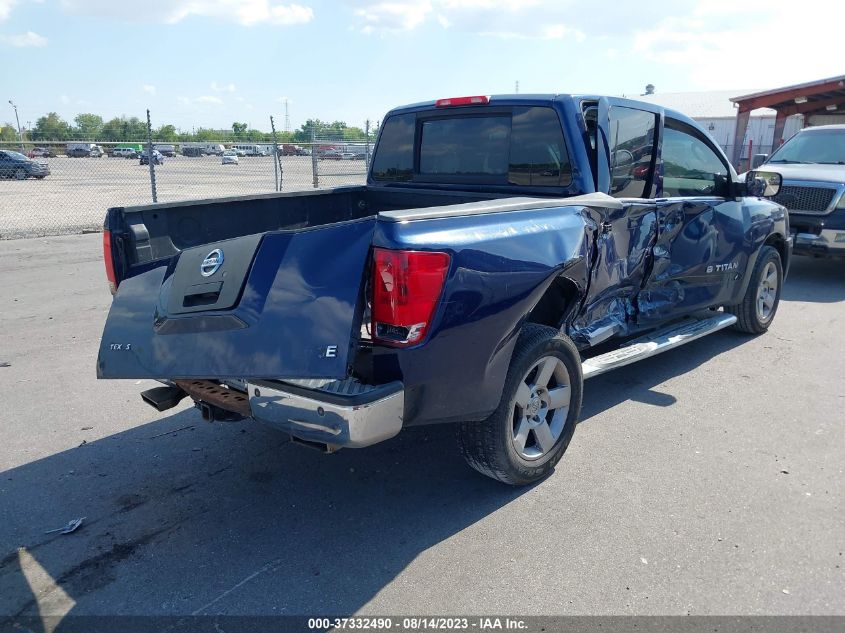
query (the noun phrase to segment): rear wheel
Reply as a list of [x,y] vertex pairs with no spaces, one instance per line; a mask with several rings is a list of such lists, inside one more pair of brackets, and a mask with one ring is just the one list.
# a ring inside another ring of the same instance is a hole
[[15,178],[18,180],[25,180],[27,177],[27,172],[22,168],[18,168],[15,172]]
[[779,305],[783,281],[783,273],[781,260],[779,252],[773,246],[763,246],[754,267],[749,285],[743,300],[738,304],[724,307],[726,311],[737,316],[737,322],[733,327],[738,330],[747,333],[758,334],[767,331],[773,320]]
[[527,323],[518,339],[505,383],[502,399],[496,411],[486,421],[461,423],[458,431],[459,447],[469,465],[483,474],[510,485],[525,485],[539,480],[551,473],[569,445],[580,412],[582,393],[582,378],[579,355],[571,341],[553,328]]

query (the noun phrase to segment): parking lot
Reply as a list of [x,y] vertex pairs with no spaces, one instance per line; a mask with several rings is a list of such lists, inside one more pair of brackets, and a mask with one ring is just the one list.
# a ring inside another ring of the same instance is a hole
[[[795,258],[774,326],[764,336],[750,337],[727,331],[587,382],[583,415],[572,445],[552,477],[532,487],[512,490],[465,467],[448,426],[414,429],[376,447],[327,456],[289,444],[283,435],[249,422],[207,424],[187,405],[162,415],[140,401],[138,393],[154,383],[94,379],[98,341],[110,302],[102,265],[99,234],[0,242],[0,495],[4,515],[0,527],[0,614],[231,614],[235,615],[418,614],[845,614],[845,509],[843,505],[845,450],[845,279],[842,262]],[[213,159],[175,159],[159,170],[163,191],[170,175],[186,169],[201,187],[211,187],[223,168]],[[70,190],[57,161],[50,180],[2,183],[3,194],[13,187],[52,188],[48,204],[59,204]],[[99,223],[104,208],[121,202],[114,191],[85,192],[91,205],[84,222]],[[144,181],[138,162],[101,159],[102,166],[134,184]],[[232,181],[258,182],[259,159],[243,159]],[[83,526],[67,536],[44,532],[84,516]],[[272,191],[272,168],[261,176]]]
[[[43,180],[0,180],[0,239],[32,235],[46,235],[101,229],[106,209],[110,207],[152,203],[149,167],[140,165],[137,159],[111,158],[69,158],[61,156],[47,160],[52,173]],[[192,157],[176,156],[155,169],[158,202],[274,192],[276,184],[273,157],[240,157],[238,165],[222,165],[219,156]],[[325,187],[363,183],[366,169],[364,161],[346,161],[320,160],[318,164],[318,186]],[[284,192],[313,188],[313,169],[311,156],[283,156],[282,161]]]

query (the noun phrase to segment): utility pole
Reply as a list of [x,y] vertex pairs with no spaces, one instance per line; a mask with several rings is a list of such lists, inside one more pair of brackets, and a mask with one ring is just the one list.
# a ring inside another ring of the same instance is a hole
[[154,161],[151,120],[149,108],[146,112],[147,120],[147,152],[150,176],[150,180],[152,197],[153,202],[157,204],[157,189],[155,175]]
[[20,124],[18,113],[18,109],[15,103],[11,99],[7,102],[14,108],[19,136],[21,151],[21,153],[25,154],[24,141],[21,129]]
[[519,94],[519,83],[518,79],[515,83],[515,93],[518,94]]
[[290,128],[290,119],[289,114],[288,99],[286,98],[284,104],[285,102],[285,132],[289,133],[291,131]]

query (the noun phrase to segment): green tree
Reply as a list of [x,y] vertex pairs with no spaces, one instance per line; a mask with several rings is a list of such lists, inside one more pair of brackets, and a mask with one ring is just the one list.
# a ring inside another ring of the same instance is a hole
[[141,142],[147,139],[147,134],[146,123],[135,117],[128,118],[124,117],[111,119],[103,125],[101,134],[104,141],[128,141]]
[[16,129],[11,123],[7,123],[0,127],[0,142],[14,142],[18,140],[18,134]]
[[195,132],[193,136],[195,141],[210,141],[219,140],[220,136],[220,133],[214,130],[205,128],[198,128]]
[[178,136],[175,126],[168,124],[162,126],[154,131],[153,135],[155,139],[171,142],[178,140]]
[[247,123],[233,122],[231,127],[232,127],[233,136],[237,139],[243,138],[247,131],[248,125]]
[[39,118],[32,132],[32,138],[40,140],[50,140],[57,141],[66,140],[70,134],[70,126],[56,112],[51,112],[44,116]]
[[101,116],[90,113],[81,113],[76,116],[74,120],[76,125],[75,133],[80,139],[91,140],[98,140],[102,131],[104,122]]

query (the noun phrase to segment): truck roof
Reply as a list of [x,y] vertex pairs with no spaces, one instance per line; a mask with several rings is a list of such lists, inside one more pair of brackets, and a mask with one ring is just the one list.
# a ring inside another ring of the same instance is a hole
[[[605,97],[614,100],[614,103],[659,114],[666,114],[697,128],[701,128],[695,121],[683,113],[652,103],[633,99],[615,97],[607,95],[573,94],[560,93],[556,94],[549,93],[547,94],[509,94],[493,95],[489,97],[489,105],[513,106],[518,105],[550,105],[556,101],[584,101],[597,100]],[[404,112],[422,111],[436,108],[436,100],[403,105],[389,110],[388,115]]]

